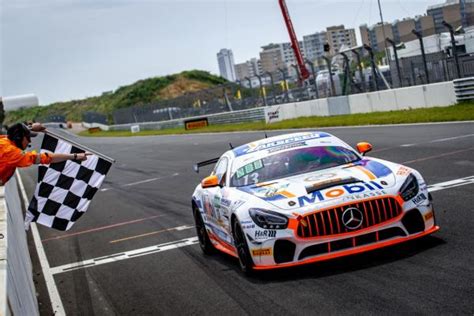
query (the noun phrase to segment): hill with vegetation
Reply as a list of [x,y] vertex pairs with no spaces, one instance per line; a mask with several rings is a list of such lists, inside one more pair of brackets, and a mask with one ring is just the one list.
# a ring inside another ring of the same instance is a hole
[[159,101],[176,98],[186,93],[190,93],[228,82],[224,78],[213,75],[206,71],[194,70],[171,75],[140,80],[130,85],[120,87],[114,91],[104,93],[100,96],[90,97],[85,99],[54,103],[46,106],[40,106],[8,112],[6,114],[5,124],[9,124],[20,121],[39,120],[52,115],[64,115],[68,121],[82,121],[82,114],[88,111],[97,112],[106,115],[110,119],[115,110],[128,107],[144,105]]

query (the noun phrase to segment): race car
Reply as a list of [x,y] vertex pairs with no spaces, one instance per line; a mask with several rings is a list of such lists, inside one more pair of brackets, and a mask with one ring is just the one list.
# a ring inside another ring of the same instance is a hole
[[200,247],[206,255],[218,250],[238,258],[241,270],[246,273],[268,269],[281,268],[321,261],[385,247],[431,234],[440,228],[436,225],[431,196],[427,189],[427,185],[419,172],[409,167],[379,159],[365,156],[373,147],[365,141],[357,144],[357,151],[337,137],[325,132],[312,131],[284,135],[267,138],[230,149],[220,157],[201,162],[194,166],[197,173],[202,166],[215,164],[212,173],[198,184],[192,196],[192,208]]

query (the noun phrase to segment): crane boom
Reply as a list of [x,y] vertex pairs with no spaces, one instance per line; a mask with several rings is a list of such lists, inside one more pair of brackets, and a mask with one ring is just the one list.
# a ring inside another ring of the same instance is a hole
[[286,0],[279,0],[279,4],[287,27],[291,42],[291,45],[298,64],[300,78],[301,82],[309,77],[309,72],[306,67],[303,58],[293,26],[291,20],[285,1]]

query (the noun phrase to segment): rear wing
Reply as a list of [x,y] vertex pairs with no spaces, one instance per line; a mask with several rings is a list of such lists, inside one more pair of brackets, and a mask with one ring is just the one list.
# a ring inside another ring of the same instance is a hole
[[215,158],[208,160],[200,162],[199,162],[193,166],[194,171],[197,173],[199,173],[199,168],[208,165],[214,164],[221,158],[219,157],[217,158]]

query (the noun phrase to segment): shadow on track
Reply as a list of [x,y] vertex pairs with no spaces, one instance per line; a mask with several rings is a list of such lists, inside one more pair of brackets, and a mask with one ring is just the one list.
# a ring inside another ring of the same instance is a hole
[[[445,244],[445,240],[432,236],[427,236],[423,238],[409,241],[404,243],[363,253],[316,263],[294,267],[264,271],[258,271],[251,277],[246,277],[240,272],[237,259],[228,255],[218,253],[212,256],[208,256],[201,254],[191,256],[207,269],[215,269],[216,263],[222,266],[228,267],[228,269],[221,269],[221,272],[235,271],[252,283],[269,283],[282,282],[299,279],[320,278],[361,270],[390,263],[396,261],[405,259],[419,254],[432,248]],[[216,275],[216,269],[212,274]]]

